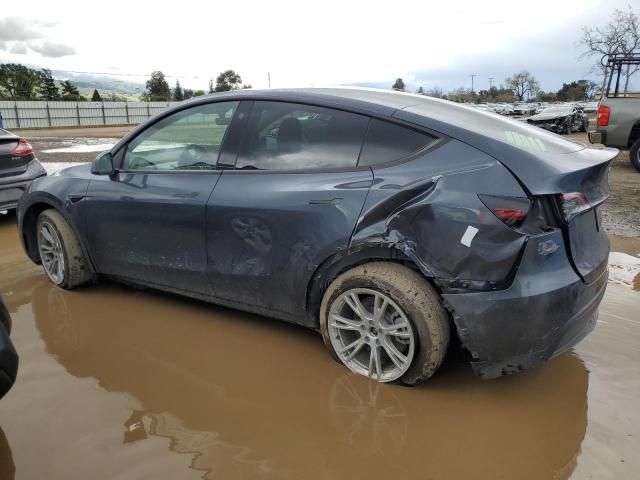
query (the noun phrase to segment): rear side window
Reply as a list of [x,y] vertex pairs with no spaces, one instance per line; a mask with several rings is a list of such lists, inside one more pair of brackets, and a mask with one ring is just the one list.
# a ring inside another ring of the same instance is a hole
[[435,137],[395,124],[382,121],[376,119],[372,119],[366,137],[360,157],[359,166],[373,165],[398,160],[408,156],[415,152],[422,149],[435,140]]
[[347,168],[356,166],[369,121],[368,117],[327,108],[298,104],[279,102],[256,101],[253,106],[247,128],[247,136],[240,150],[236,164],[236,169],[285,170],[294,170],[328,168]]

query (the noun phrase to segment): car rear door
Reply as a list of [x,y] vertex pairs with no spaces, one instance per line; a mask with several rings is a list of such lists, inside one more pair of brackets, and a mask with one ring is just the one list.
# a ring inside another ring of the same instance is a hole
[[205,213],[208,200],[221,175],[216,165],[225,135],[239,102],[220,102],[195,106],[175,113],[151,125],[130,141],[115,157],[122,155],[122,167],[113,176],[97,176],[91,181],[87,193],[87,235],[93,260],[99,272],[153,285],[168,287],[181,291],[205,294],[211,294],[206,275],[206,252]]
[[208,275],[215,296],[220,299],[268,310],[281,315],[298,316],[304,312],[306,287],[313,273],[322,261],[332,254],[345,251],[373,179],[370,167],[357,167],[358,158],[369,122],[369,117],[331,109],[292,103],[257,101],[252,103],[247,125],[242,131],[235,168],[225,170],[208,203],[207,224]]

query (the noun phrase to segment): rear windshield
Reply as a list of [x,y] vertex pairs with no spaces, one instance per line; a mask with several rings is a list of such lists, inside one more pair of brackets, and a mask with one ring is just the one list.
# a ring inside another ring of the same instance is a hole
[[[429,98],[422,104],[404,109],[403,111],[420,115],[447,123],[454,127],[459,127],[474,133],[486,136],[515,146],[524,150],[554,153],[570,153],[584,149],[586,146],[542,129],[519,121],[506,118],[494,113],[488,113],[464,106],[448,101]],[[426,117],[424,127],[429,127],[427,118]],[[393,115],[402,118],[399,112]]]

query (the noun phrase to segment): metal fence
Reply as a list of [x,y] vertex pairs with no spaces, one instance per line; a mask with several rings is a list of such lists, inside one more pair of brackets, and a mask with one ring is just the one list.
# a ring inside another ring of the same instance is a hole
[[10,129],[21,128],[36,128],[59,127],[122,125],[137,124],[162,111],[176,104],[178,102],[70,102],[48,101],[0,101],[0,112],[4,128]]

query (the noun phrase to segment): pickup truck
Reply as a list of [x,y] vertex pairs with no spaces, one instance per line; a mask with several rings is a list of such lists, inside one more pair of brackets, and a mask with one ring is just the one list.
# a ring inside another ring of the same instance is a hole
[[627,83],[624,75],[628,67],[632,70],[640,64],[640,53],[629,55],[612,55],[606,57],[606,64],[609,74],[607,89],[598,106],[596,125],[596,130],[588,133],[590,143],[630,150],[630,162],[636,170],[640,171],[640,90],[634,89],[640,78],[640,72],[636,73],[637,78],[632,76]]

